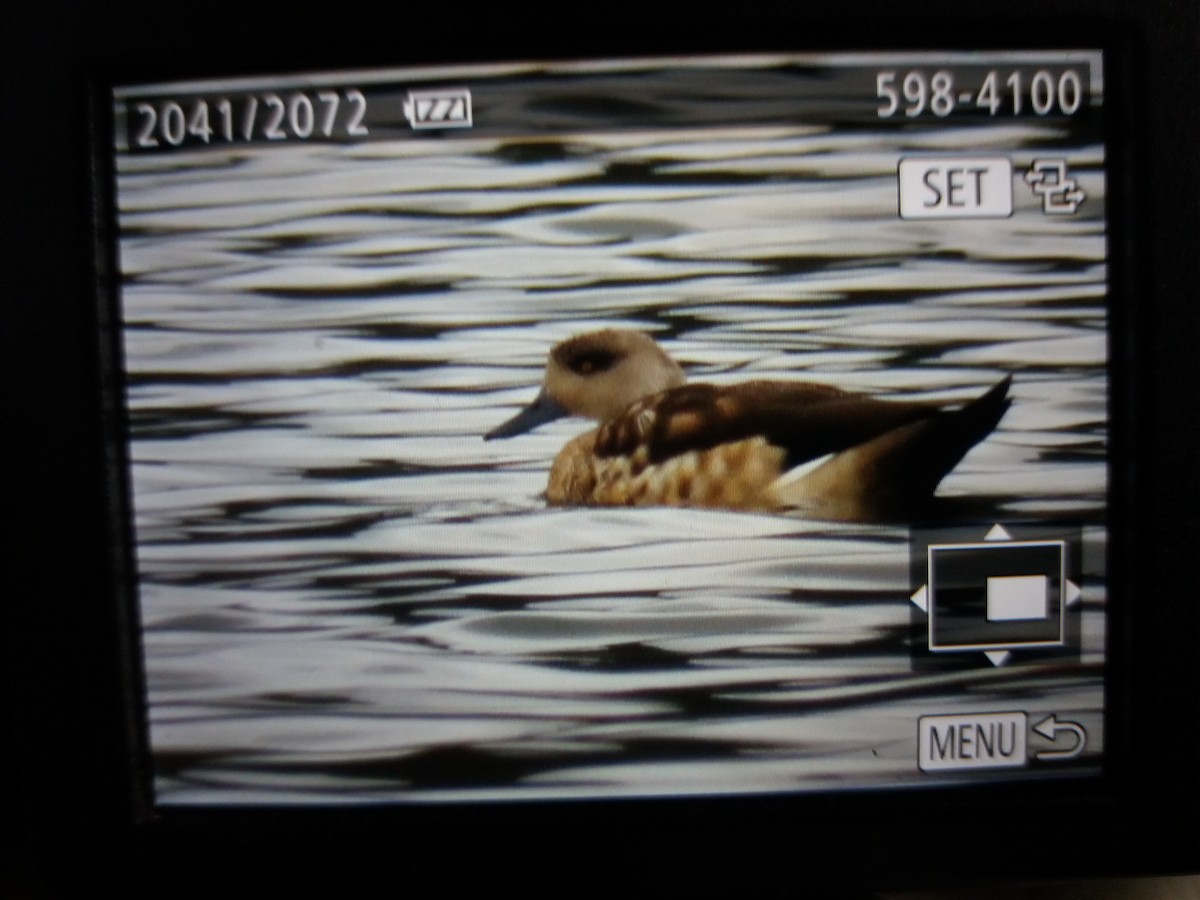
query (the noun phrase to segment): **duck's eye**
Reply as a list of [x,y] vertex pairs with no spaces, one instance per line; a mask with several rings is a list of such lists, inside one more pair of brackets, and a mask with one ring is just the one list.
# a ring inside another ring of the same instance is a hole
[[601,350],[583,350],[573,355],[567,362],[568,367],[576,374],[585,376],[608,370],[618,361],[618,355],[609,351]]

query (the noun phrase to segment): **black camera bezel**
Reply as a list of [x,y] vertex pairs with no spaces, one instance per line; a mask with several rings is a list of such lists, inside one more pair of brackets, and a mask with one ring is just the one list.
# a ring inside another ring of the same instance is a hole
[[[19,229],[8,270],[16,385],[17,500],[26,531],[16,566],[44,588],[8,610],[10,755],[18,806],[8,833],[40,859],[89,860],[97,878],[173,891],[207,855],[219,855],[251,882],[268,878],[283,858],[297,882],[323,878],[322,859],[362,873],[421,863],[467,882],[566,878],[577,871],[618,886],[644,863],[661,889],[757,885],[780,890],[815,884],[884,887],[982,880],[1163,872],[1200,867],[1198,725],[1192,646],[1199,636],[1188,570],[1198,489],[1187,468],[1198,433],[1190,391],[1196,339],[1197,179],[1191,157],[1197,144],[1196,9],[1182,4],[1053,1],[970,7],[941,1],[914,6],[865,0],[794,8],[776,4],[701,13],[680,24],[667,10],[606,7],[606,21],[547,42],[529,25],[542,11],[523,11],[415,44],[363,33],[345,21],[323,32],[291,10],[262,3],[205,9],[182,21],[138,5],[81,12],[50,9],[9,15],[4,96],[7,121],[20,124],[5,151]],[[1112,584],[1105,774],[1100,778],[1033,784],[764,797],[359,809],[196,809],[157,813],[149,802],[129,536],[120,470],[117,342],[107,312],[114,268],[106,92],[113,84],[225,73],[248,74],[420,62],[785,49],[967,49],[1061,47],[1105,49],[1112,305]],[[396,20],[403,35],[436,34],[436,10]],[[1183,829],[1141,827],[1183,819]]]

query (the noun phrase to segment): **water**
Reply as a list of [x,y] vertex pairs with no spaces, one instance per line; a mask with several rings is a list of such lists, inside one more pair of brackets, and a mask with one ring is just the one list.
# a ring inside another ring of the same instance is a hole
[[[506,137],[231,149],[119,158],[118,190],[133,491],[154,786],[161,804],[279,803],[746,792],[929,783],[915,766],[915,719],[930,712],[1012,710],[1060,714],[1089,727],[1088,750],[1069,771],[1087,771],[1100,757],[1105,546],[1107,357],[1102,149],[1068,143],[1051,126],[835,134],[817,126],[582,135],[534,146]],[[834,524],[795,516],[666,509],[547,509],[541,495],[552,456],[585,423],[563,420],[519,438],[484,443],[482,436],[534,396],[547,349],[565,336],[608,325],[651,331],[696,380],[804,379],[906,398],[965,401],[1011,372],[1014,402],[998,428],[941,485],[947,516],[975,521],[1050,519],[1085,524],[1083,650],[1076,666],[1048,660],[998,668],[972,658],[926,673],[911,664],[908,531],[902,524]],[[1050,218],[1021,190],[1011,220],[903,223],[896,216],[897,153],[1003,147],[1019,173],[1048,148],[1067,160],[1089,198],[1075,217]]]

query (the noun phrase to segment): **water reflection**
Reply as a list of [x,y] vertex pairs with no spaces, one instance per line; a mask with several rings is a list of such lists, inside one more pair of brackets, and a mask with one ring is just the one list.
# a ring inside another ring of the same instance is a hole
[[[119,191],[134,494],[151,731],[163,803],[432,798],[770,790],[914,780],[913,720],[969,696],[975,708],[1072,709],[1076,721],[1099,724],[1103,601],[1106,416],[1103,195],[1099,147],[1061,150],[1090,197],[1079,218],[1047,220],[1030,195],[1008,221],[902,223],[895,215],[894,162],[899,151],[979,149],[977,130],[896,134],[768,128],[577,137],[559,152],[533,156],[502,140],[407,141],[346,148],[310,146],[120,158]],[[484,443],[481,436],[533,397],[547,348],[562,338],[601,326],[649,330],[697,380],[804,379],[903,398],[962,401],[1011,372],[1015,402],[994,435],[974,449],[942,486],[944,507],[958,518],[1057,518],[1089,524],[1085,554],[1085,652],[1074,678],[1045,678],[1056,666],[953,666],[940,676],[915,675],[909,662],[908,541],[903,525],[841,525],[790,517],[689,510],[547,509],[541,497],[550,460],[582,423],[559,421],[517,441]],[[1019,125],[985,132],[994,146],[1017,147],[1016,165],[1056,137],[1051,131]]]

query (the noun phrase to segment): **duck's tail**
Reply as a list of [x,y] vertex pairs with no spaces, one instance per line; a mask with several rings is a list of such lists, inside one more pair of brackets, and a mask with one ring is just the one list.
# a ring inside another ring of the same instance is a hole
[[944,477],[957,466],[969,450],[993,431],[1011,404],[1008,394],[1012,379],[1008,375],[984,394],[956,410],[934,410],[930,415],[891,430],[857,446],[827,456],[786,473],[772,487],[772,495],[780,506],[802,509],[810,513],[829,518],[855,520],[886,518],[906,515],[928,500]]

